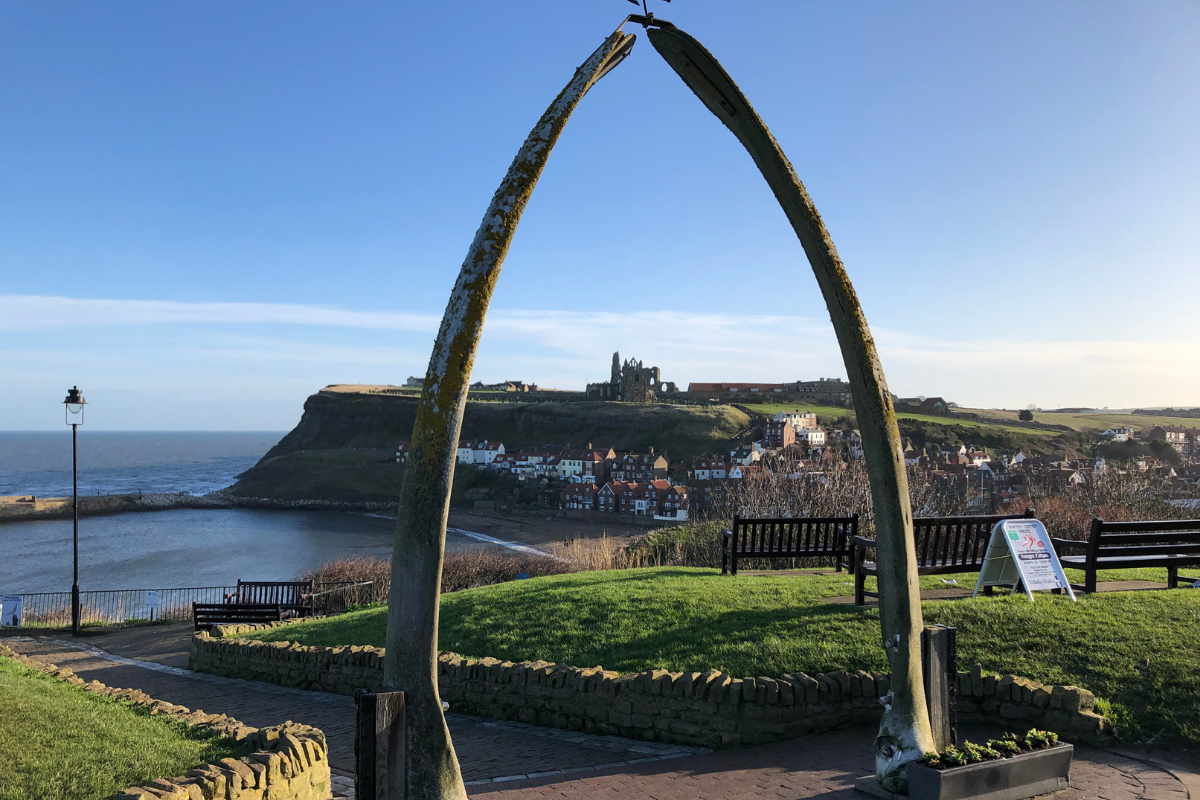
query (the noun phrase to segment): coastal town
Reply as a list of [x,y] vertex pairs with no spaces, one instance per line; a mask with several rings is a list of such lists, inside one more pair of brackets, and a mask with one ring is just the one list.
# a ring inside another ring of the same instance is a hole
[[[457,451],[457,466],[485,471],[524,484],[540,486],[543,506],[581,512],[649,517],[665,522],[686,520],[726,494],[729,486],[756,475],[771,474],[798,480],[821,481],[827,471],[863,459],[862,438],[859,430],[819,422],[814,411],[782,410],[761,419],[742,441],[687,461],[672,461],[668,453],[624,451],[590,442],[578,448],[568,444],[510,451],[502,441],[460,440]],[[1025,501],[1033,485],[1074,487],[1114,471],[1132,471],[1156,476],[1184,493],[1200,488],[1200,428],[1156,425],[1138,429],[1126,425],[1106,430],[1095,437],[1100,450],[1114,444],[1136,454],[1126,459],[1107,459],[1102,456],[1065,459],[1016,450],[1010,452],[967,443],[916,445],[905,442],[904,465],[926,477],[942,496],[959,497],[971,513],[994,513],[1000,508]],[[396,450],[396,463],[406,463],[410,441],[402,440]]]
[[[587,399],[626,403],[726,402],[751,410],[762,403],[788,403],[846,408],[846,416],[821,422],[814,411],[795,408],[767,415],[755,413],[752,428],[724,449],[686,460],[672,460],[669,453],[625,451],[590,442],[581,447],[565,444],[512,450],[499,441],[464,439],[458,443],[457,466],[483,470],[526,484],[538,484],[542,508],[648,517],[665,522],[685,520],[724,500],[731,485],[757,475],[780,475],[794,480],[820,481],[828,471],[863,459],[862,436],[852,425],[852,403],[847,382],[840,379],[770,383],[742,382],[690,383],[685,391],[661,379],[661,369],[613,354],[609,381],[587,384]],[[905,442],[904,465],[922,475],[941,496],[959,498],[970,513],[986,514],[1027,501],[1032,486],[1074,487],[1111,472],[1131,471],[1156,477],[1184,493],[1200,488],[1200,424],[1195,427],[1151,425],[1139,428],[1123,424],[1094,435],[1095,451],[1118,455],[1067,458],[960,442]],[[898,412],[952,420],[958,406],[940,397],[892,397]],[[526,395],[538,392],[535,384],[509,380],[489,388]],[[399,442],[395,461],[406,463],[409,441]],[[409,378],[408,387],[421,388],[421,379]]]

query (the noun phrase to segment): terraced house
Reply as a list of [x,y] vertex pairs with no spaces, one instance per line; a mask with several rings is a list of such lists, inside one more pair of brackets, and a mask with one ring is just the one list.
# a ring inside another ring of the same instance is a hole
[[619,481],[650,481],[666,477],[669,464],[669,460],[663,455],[656,455],[652,448],[649,454],[638,454],[632,453],[621,456],[611,463],[609,472],[612,479]]

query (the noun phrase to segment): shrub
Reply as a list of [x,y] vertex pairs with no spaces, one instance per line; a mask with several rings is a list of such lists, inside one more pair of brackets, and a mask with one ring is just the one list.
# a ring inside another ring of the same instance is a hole
[[918,762],[935,769],[941,770],[962,765],[1013,757],[1023,752],[1029,752],[1055,746],[1058,742],[1058,734],[1051,732],[1031,729],[1022,737],[1012,733],[1005,734],[1002,738],[989,740],[985,745],[978,745],[965,740],[961,747],[950,746],[940,753],[930,753]]
[[[506,554],[495,548],[481,548],[445,554],[441,591],[446,593],[514,580],[523,572],[533,577],[578,571],[579,567],[565,560],[548,555]],[[391,571],[391,558],[355,556],[324,562],[315,570],[305,573],[300,579],[314,581],[314,590],[319,593],[335,584],[372,582],[370,587],[348,589],[342,602],[326,603],[328,613],[386,601],[389,595]]]

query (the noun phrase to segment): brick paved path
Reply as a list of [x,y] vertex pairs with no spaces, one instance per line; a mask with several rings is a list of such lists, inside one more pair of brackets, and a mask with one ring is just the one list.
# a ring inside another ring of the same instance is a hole
[[[737,750],[664,752],[663,746],[448,714],[451,731],[471,796],[477,800],[582,800],[630,798],[657,800],[757,800],[761,798],[863,800],[851,787],[855,778],[873,771],[871,748],[874,731],[862,729]],[[331,767],[344,775],[351,775],[353,704],[351,698],[186,672],[169,665],[179,662],[160,648],[148,656],[158,663],[134,662],[111,655],[104,657],[46,639],[4,640],[8,645],[31,656],[72,668],[86,680],[96,679],[113,686],[140,688],[155,697],[213,713],[226,713],[256,727],[291,719],[320,727],[329,738]],[[1072,788],[1054,796],[1055,800],[1200,800],[1195,775],[1182,774],[1193,786],[1191,795],[1183,782],[1166,769],[1111,753],[1078,746],[1072,774]],[[966,729],[963,735],[976,741],[994,732]]]
[[[256,728],[291,720],[319,727],[327,736],[331,768],[336,772],[353,775],[353,699],[347,696],[300,690],[191,672],[159,663],[148,664],[110,654],[105,657],[45,638],[23,640],[6,637],[4,643],[27,656],[69,668],[86,681],[97,680],[109,686],[141,689],[152,697],[210,713],[224,713]],[[451,713],[447,717],[465,782],[486,782],[498,778],[624,764],[631,761],[686,756],[706,750],[602,736],[595,736]]]
[[[643,797],[647,800],[743,800],[819,798],[823,800],[867,800],[852,788],[854,778],[873,772],[872,744],[875,731],[859,729],[740,750],[725,750],[674,761],[662,761],[560,778],[549,778],[470,788],[471,800],[590,800]],[[1072,773],[1072,788],[1050,796],[1057,800],[1188,800],[1189,795],[1183,784],[1168,772],[1157,767],[1090,748],[1077,748]],[[977,738],[980,734],[965,730],[967,738]]]

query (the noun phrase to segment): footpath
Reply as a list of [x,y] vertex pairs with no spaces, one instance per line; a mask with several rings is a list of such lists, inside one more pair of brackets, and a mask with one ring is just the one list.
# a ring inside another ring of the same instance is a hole
[[[652,798],[658,800],[755,800],[762,798],[862,800],[852,787],[855,778],[873,772],[872,729],[851,730],[756,747],[718,751],[583,734],[457,714],[452,711],[446,716],[470,795],[481,800]],[[110,686],[141,689],[153,697],[212,713],[225,713],[257,728],[290,720],[320,727],[327,736],[336,797],[352,797],[354,708],[352,698],[190,672],[186,668],[190,624],[131,629],[73,640],[62,633],[3,637],[4,644],[31,657],[71,668],[84,680],[98,680]],[[1200,800],[1200,780],[1187,770],[1154,763],[1154,755],[1118,754],[1077,745],[1070,789],[1052,796],[1057,800]],[[961,734],[974,740],[994,735],[993,731],[966,729]]]

